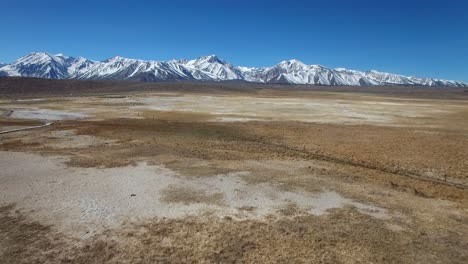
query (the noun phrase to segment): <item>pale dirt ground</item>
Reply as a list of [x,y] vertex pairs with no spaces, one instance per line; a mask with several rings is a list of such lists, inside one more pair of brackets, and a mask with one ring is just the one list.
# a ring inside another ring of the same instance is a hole
[[[87,119],[96,120],[104,118],[141,118],[144,112],[174,111],[206,114],[206,121],[295,121],[346,124],[367,124],[393,126],[408,126],[441,127],[444,123],[445,116],[466,112],[468,105],[467,101],[396,98],[361,94],[351,94],[316,92],[297,97],[273,95],[211,95],[180,93],[169,93],[131,94],[120,96],[81,97],[62,99],[24,99],[13,101],[4,101],[12,111],[11,117],[15,118],[48,120]],[[460,117],[461,122],[459,128],[466,128],[467,121]]]
[[311,92],[270,94],[248,94],[134,93],[116,95],[60,98],[38,98],[0,101],[0,128],[30,126],[53,121],[53,126],[0,135],[0,263],[285,263],[466,263],[468,259],[468,102],[463,100],[402,98],[364,94]]

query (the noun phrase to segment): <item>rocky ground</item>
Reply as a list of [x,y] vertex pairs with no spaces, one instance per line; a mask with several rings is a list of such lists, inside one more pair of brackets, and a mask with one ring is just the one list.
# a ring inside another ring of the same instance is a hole
[[467,263],[468,257],[468,100],[444,96],[393,95],[389,93],[263,90],[256,91],[204,92],[178,91],[132,92],[61,97],[39,96],[17,99],[9,97],[1,100],[0,131],[40,125],[52,121],[51,126],[9,133],[0,135],[0,263],[220,263]]

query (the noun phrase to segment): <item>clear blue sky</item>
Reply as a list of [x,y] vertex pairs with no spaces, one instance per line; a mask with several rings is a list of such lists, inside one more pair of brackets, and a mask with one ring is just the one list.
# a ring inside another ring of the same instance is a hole
[[373,69],[402,74],[468,81],[468,0],[420,1],[412,0],[362,1],[358,0],[304,1],[266,1],[244,0],[192,1],[188,0],[150,1],[28,0],[0,0],[0,19],[2,23],[0,46],[0,61],[9,62],[32,51],[44,51],[101,60],[117,55],[132,58],[163,60],[175,58],[193,58],[204,55],[215,54],[235,65],[258,66],[270,66],[282,60],[296,58],[308,64],[320,64],[331,67],[343,67],[361,70]]

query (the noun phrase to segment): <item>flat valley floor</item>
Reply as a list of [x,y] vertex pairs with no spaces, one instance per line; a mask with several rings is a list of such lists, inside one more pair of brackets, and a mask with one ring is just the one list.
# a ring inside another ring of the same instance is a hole
[[166,91],[129,92],[59,97],[55,96],[3,97],[0,101],[0,131],[17,131],[0,134],[0,263],[468,263],[468,96],[458,98],[355,92],[270,90],[261,89],[249,92],[233,91],[216,92]]

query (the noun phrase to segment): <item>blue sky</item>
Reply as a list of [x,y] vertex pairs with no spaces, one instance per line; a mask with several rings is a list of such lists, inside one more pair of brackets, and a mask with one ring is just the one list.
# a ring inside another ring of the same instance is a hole
[[320,64],[330,67],[342,67],[361,70],[373,69],[401,74],[468,81],[468,0],[424,1],[401,0],[383,1],[336,1],[257,1],[253,0],[211,1],[134,1],[44,0],[40,1],[0,0],[0,18],[2,22],[0,45],[0,61],[9,62],[32,51],[44,51],[101,60],[117,55],[132,58],[159,60],[166,60],[174,58],[193,58],[205,55],[215,54],[235,65],[258,66],[269,66],[283,60],[295,58],[309,64]]

